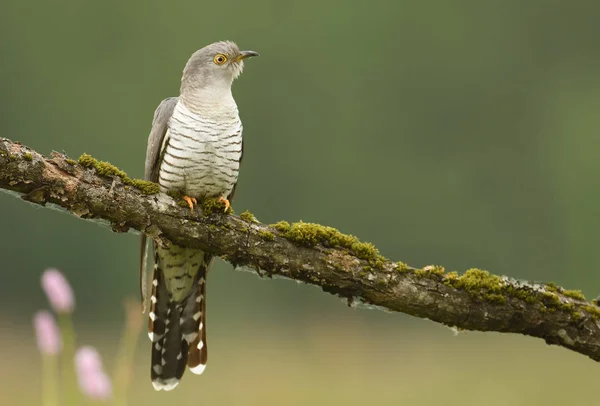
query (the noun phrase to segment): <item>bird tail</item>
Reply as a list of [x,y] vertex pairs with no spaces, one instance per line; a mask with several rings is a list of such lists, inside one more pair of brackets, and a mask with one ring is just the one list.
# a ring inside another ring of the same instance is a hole
[[206,292],[206,276],[212,257],[206,253],[194,279],[194,285],[186,299],[178,303],[171,300],[171,296],[168,291],[165,278],[159,264],[158,255],[155,254],[154,274],[150,301],[151,307],[149,315],[149,336],[152,342],[151,361],[151,379],[155,389],[168,391],[174,389],[178,384],[185,371],[186,363],[194,374],[201,374],[204,370],[207,359],[205,304]]

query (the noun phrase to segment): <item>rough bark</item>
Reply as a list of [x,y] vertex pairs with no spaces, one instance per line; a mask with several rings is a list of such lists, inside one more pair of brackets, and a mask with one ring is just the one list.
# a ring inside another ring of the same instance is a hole
[[107,222],[116,233],[137,230],[166,244],[173,243],[212,252],[234,265],[252,269],[262,276],[276,275],[319,286],[325,291],[348,299],[349,304],[359,302],[432,320],[459,329],[518,333],[544,339],[549,344],[559,345],[600,361],[600,308],[584,299],[577,291],[567,291],[554,285],[529,283],[492,275],[480,270],[469,270],[462,276],[443,272],[443,268],[435,266],[416,269],[364,251],[361,246],[344,246],[335,239],[293,234],[285,224],[278,226],[261,224],[246,216],[192,213],[170,197],[162,194],[146,195],[135,188],[124,184],[119,176],[99,176],[95,169],[86,168],[58,153],[45,157],[18,143],[0,137],[0,188],[35,204],[58,207],[80,218]]

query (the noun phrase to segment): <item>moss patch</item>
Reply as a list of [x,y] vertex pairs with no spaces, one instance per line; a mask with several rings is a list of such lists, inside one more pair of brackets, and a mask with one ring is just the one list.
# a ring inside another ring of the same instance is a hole
[[77,165],[77,161],[76,161],[72,159],[68,158],[69,159],[65,159],[65,162],[69,164],[74,166]]
[[231,214],[233,211],[231,207],[225,210],[225,203],[218,198],[208,198],[201,201],[200,204],[204,215],[207,216],[211,214]]
[[320,244],[326,247],[335,247],[337,246],[348,249],[352,254],[361,259],[369,261],[370,265],[376,268],[381,268],[386,260],[372,243],[362,242],[355,236],[343,234],[335,228],[312,223],[306,223],[301,221],[295,223],[279,222],[273,226],[281,232],[284,237],[298,244],[310,247]]
[[23,156],[23,158],[27,161],[32,161],[33,159],[32,154],[28,153],[24,153]]
[[562,291],[562,294],[573,299],[585,301],[586,299],[583,293],[579,290],[566,290]]
[[180,191],[176,190],[168,190],[166,194],[175,200],[179,200],[182,199],[183,195]]
[[269,241],[273,241],[275,239],[275,235],[271,232],[263,230],[260,230],[259,233],[260,237],[265,240]]
[[155,183],[138,179],[132,179],[127,176],[126,173],[115,166],[107,162],[97,160],[88,154],[83,153],[80,157],[78,161],[80,165],[89,168],[94,168],[99,176],[116,176],[120,178],[124,184],[134,187],[141,191],[143,194],[147,194],[149,195],[159,193],[159,186]]
[[503,281],[499,276],[491,274],[489,272],[475,268],[467,270],[462,276],[455,278],[445,278],[445,283],[456,288],[468,292],[470,295],[482,300],[486,300],[495,303],[505,303],[506,299],[503,294]]
[[259,222],[253,214],[247,210],[240,214],[240,218],[247,222],[252,223],[258,224]]
[[278,221],[280,222],[270,225],[272,226],[280,232],[285,233],[287,233],[291,228],[290,224],[286,221]]
[[[515,284],[506,282],[503,278],[480,269],[473,268],[468,270],[460,276],[455,272],[446,273],[443,277],[443,283],[454,288],[463,290],[476,299],[492,303],[503,304],[512,298],[520,299],[531,305],[539,305],[542,313],[554,313],[558,311],[566,313],[577,323],[583,316],[582,311],[587,312],[593,319],[600,319],[600,308],[588,302],[584,304],[563,299],[561,301],[561,294],[571,299],[585,300],[580,291],[568,291],[552,283],[544,286],[544,291],[529,285],[515,286]],[[416,270],[414,274],[431,277],[431,272],[427,273],[426,269]]]
[[435,265],[430,265],[420,269],[418,269],[414,271],[415,275],[422,277],[426,276],[427,277],[443,277],[444,275],[444,271],[445,271],[444,267]]
[[592,305],[582,305],[581,308],[591,315],[596,319],[600,318],[600,308],[596,306]]

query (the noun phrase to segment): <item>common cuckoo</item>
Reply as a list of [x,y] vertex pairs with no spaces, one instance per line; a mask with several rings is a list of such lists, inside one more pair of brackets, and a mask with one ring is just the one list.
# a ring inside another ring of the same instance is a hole
[[[234,42],[224,41],[214,43],[195,52],[188,61],[183,72],[179,96],[164,99],[155,111],[151,130],[148,140],[145,167],[145,179],[159,183],[161,192],[174,191],[180,193],[193,211],[197,202],[207,198],[220,198],[228,209],[235,191],[243,152],[242,125],[231,89],[232,83],[242,72],[245,58],[259,55],[253,51],[241,51]],[[200,374],[204,371],[207,360],[206,325],[206,276],[213,257],[211,253],[173,245],[165,248],[153,240],[154,263],[149,309],[149,337],[152,342],[151,359],[151,379],[155,390],[172,390],[178,385],[187,365],[193,373]],[[140,284],[144,300],[147,245],[146,237],[142,237],[140,276]]]

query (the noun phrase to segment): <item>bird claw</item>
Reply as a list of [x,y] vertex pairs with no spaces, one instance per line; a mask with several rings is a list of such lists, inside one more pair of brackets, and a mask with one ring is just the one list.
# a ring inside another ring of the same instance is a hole
[[227,212],[230,208],[231,206],[229,200],[221,196],[220,198],[219,196],[219,201],[223,203],[225,205],[225,209],[224,212]]
[[190,208],[191,213],[193,214],[194,210],[194,207],[197,203],[197,199],[193,197],[186,196],[182,196],[183,200],[187,202],[187,203]]

